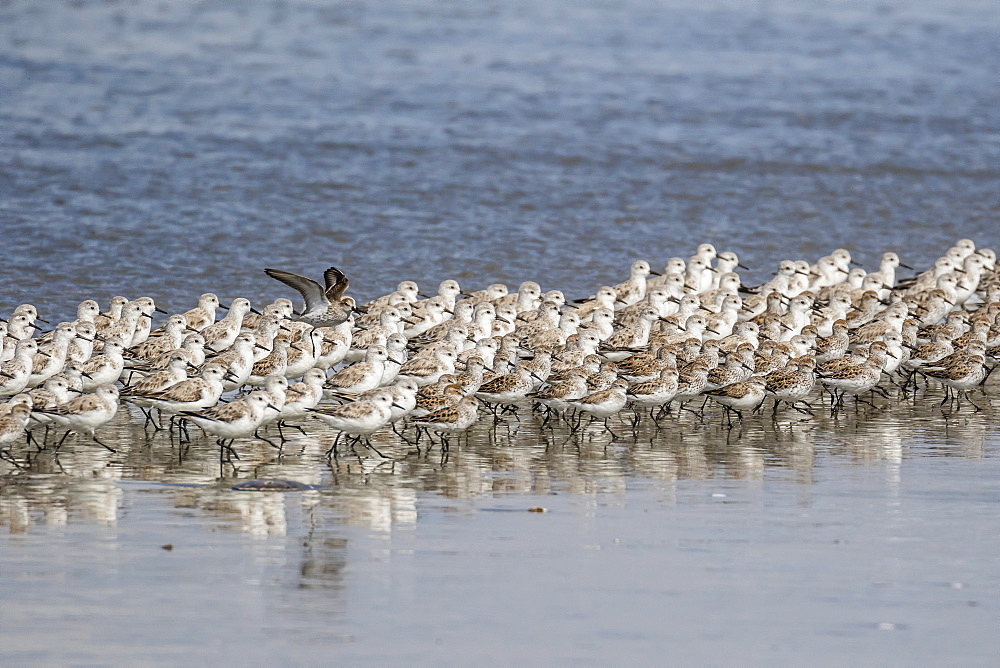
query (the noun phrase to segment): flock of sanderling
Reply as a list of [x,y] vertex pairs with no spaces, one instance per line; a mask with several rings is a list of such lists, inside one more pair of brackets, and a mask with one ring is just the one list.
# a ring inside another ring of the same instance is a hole
[[[41,320],[34,305],[20,305],[0,328],[0,452],[8,455],[16,444],[58,448],[70,432],[82,433],[107,448],[95,435],[127,401],[144,411],[146,429],[170,428],[189,441],[188,422],[217,437],[221,459],[234,457],[233,439],[257,435],[272,422],[283,440],[282,424],[312,416],[339,432],[327,455],[335,455],[342,434],[372,447],[368,436],[389,426],[405,439],[436,435],[444,448],[450,435],[468,430],[483,414],[532,410],[544,412],[544,424],[562,420],[575,432],[585,416],[605,420],[625,411],[633,425],[649,419],[659,428],[674,408],[703,414],[709,400],[723,406],[728,424],[772,398],[774,416],[783,406],[811,415],[818,408],[805,400],[826,390],[832,413],[842,410],[845,394],[867,404],[869,393],[912,395],[921,383],[940,383],[957,411],[972,389],[984,384],[996,361],[990,355],[1000,344],[1000,280],[995,253],[963,238],[922,274],[899,281],[897,253],[884,252],[877,272],[854,267],[848,250],[839,249],[815,262],[782,260],[774,277],[757,287],[742,286],[737,255],[703,243],[691,259],[671,258],[659,274],[644,260],[633,262],[629,279],[569,305],[560,290],[545,292],[533,280],[522,283],[515,294],[501,283],[467,294],[454,279],[441,282],[436,296],[425,297],[413,281],[402,281],[393,292],[360,306],[345,293],[349,281],[336,267],[326,270],[325,285],[286,271],[266,269],[266,274],[299,291],[306,304],[300,313],[283,297],[257,311],[242,297],[223,308],[215,294],[202,294],[197,306],[153,329],[154,300],[114,297],[106,313],[89,298],[78,306],[77,318],[36,337]],[[47,445],[49,428],[67,430],[57,444]],[[229,312],[216,321],[220,307]]]

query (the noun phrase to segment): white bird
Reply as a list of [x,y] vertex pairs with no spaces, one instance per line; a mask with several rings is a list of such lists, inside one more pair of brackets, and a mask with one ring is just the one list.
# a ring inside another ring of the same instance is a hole
[[109,384],[98,387],[95,392],[82,395],[54,408],[33,409],[37,412],[50,417],[54,423],[68,430],[56,447],[60,446],[71,431],[82,432],[111,452],[117,451],[100,441],[95,434],[96,429],[113,419],[117,411],[119,392],[115,386]]
[[179,414],[186,419],[191,420],[205,431],[218,437],[216,441],[220,448],[220,461],[223,461],[223,455],[228,452],[231,457],[238,457],[232,447],[232,442],[236,439],[254,434],[265,419],[268,411],[279,410],[270,403],[267,391],[255,391],[246,396],[229,403],[197,411],[181,411]]

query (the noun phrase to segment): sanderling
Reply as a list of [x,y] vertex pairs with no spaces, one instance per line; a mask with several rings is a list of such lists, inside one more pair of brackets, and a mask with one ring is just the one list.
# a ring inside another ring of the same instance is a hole
[[387,355],[382,377],[379,384],[382,386],[391,385],[395,380],[401,367],[406,363],[408,358],[407,343],[407,339],[401,334],[396,333],[388,336],[385,344]]
[[757,410],[765,399],[765,383],[763,379],[753,378],[747,380],[727,385],[719,388],[705,391],[706,396],[727,408],[727,418],[730,411],[735,412],[742,423],[744,410]]
[[435,297],[424,302],[420,310],[413,313],[410,320],[411,324],[403,330],[403,334],[409,339],[415,338],[448,319],[450,309],[442,297]]
[[320,349],[320,354],[317,358],[314,366],[326,371],[342,362],[346,357],[349,350],[349,337],[342,334],[335,328],[315,328],[323,334]]
[[463,300],[468,300],[474,304],[478,304],[484,302],[491,302],[509,294],[508,288],[505,284],[499,283],[495,283],[490,285],[485,289],[466,294]]
[[36,342],[32,339],[22,339],[16,344],[13,358],[0,365],[0,398],[5,398],[17,394],[27,387],[33,367],[33,357],[38,351]]
[[523,400],[528,392],[533,390],[538,379],[534,378],[528,369],[518,366],[512,372],[501,375],[483,384],[474,395],[487,402],[494,404],[513,405]]
[[441,349],[436,351],[433,357],[417,357],[410,359],[399,368],[397,376],[401,378],[408,378],[413,380],[420,386],[436,382],[444,374],[452,374],[455,370],[456,352],[446,349]]
[[89,392],[95,391],[100,386],[116,382],[120,377],[124,369],[123,346],[116,341],[109,340],[105,342],[102,354],[95,355],[82,365],[84,391]]
[[[162,391],[141,395],[142,399],[147,400],[151,407],[158,409],[162,413],[173,415],[185,410],[196,411],[211,407],[217,403],[223,392],[223,379],[226,373],[225,368],[217,364],[208,363],[203,368],[200,377],[186,379],[169,387]],[[133,401],[132,397],[126,397],[126,400]]]
[[101,339],[118,339],[126,348],[130,346],[140,319],[145,317],[141,306],[135,302],[129,302],[123,307],[120,318],[109,323],[107,327],[103,328],[98,327],[98,333]]
[[447,441],[445,434],[451,434],[466,431],[476,423],[478,416],[479,402],[474,396],[465,396],[454,405],[441,408],[425,415],[411,418],[411,423],[420,428],[438,433],[446,447]]
[[0,417],[0,449],[10,445],[24,434],[32,412],[31,406],[24,404],[20,404],[11,408],[7,414]]
[[216,322],[216,312],[221,306],[218,296],[214,293],[205,293],[200,296],[197,306],[187,311],[182,314],[186,325],[193,330],[200,331]]
[[816,359],[808,356],[790,361],[784,368],[778,369],[764,376],[765,392],[774,397],[774,406],[772,415],[776,415],[780,404],[783,401],[800,412],[809,412],[808,410],[799,408],[797,404],[804,401],[814,388],[816,381],[815,371]]
[[[188,369],[192,366],[188,360],[188,356],[181,350],[168,352],[168,364],[167,368],[146,375],[136,382],[125,387],[120,391],[123,398],[140,396],[165,390],[175,384],[187,379]],[[136,405],[145,405],[139,401],[135,400]]]
[[[977,351],[960,357],[955,357],[946,366],[926,367],[920,372],[941,382],[953,392],[961,392],[978,413],[981,409],[968,396],[968,392],[984,382],[988,372],[985,362],[985,357]],[[950,397],[946,393],[945,402]]]
[[203,329],[200,333],[204,337],[206,347],[217,352],[221,352],[230,346],[240,333],[244,316],[252,310],[250,302],[245,298],[240,297],[233,300],[226,316],[217,322]]
[[652,271],[648,263],[644,260],[636,260],[631,266],[629,279],[612,287],[616,294],[616,300],[615,311],[643,300],[646,293],[646,278],[650,275],[659,275]]
[[285,402],[281,409],[281,420],[288,420],[305,416],[309,409],[315,408],[323,397],[323,384],[327,378],[323,369],[313,368],[304,373],[301,380],[289,386],[285,393]]
[[94,323],[82,322],[75,325],[76,337],[70,341],[67,351],[67,362],[71,361],[81,363],[85,362],[93,355],[94,349],[94,344],[97,334]]
[[154,300],[150,297],[140,297],[133,302],[140,308],[141,315],[134,331],[133,336],[130,342],[126,342],[126,347],[134,346],[146,341],[150,334],[152,327],[152,318],[154,312],[166,313],[165,310],[156,306]]
[[336,392],[359,393],[374,389],[379,386],[383,373],[388,354],[386,346],[376,345],[368,349],[364,360],[357,362],[338,371],[327,379],[324,385],[325,389]]
[[631,326],[623,327],[601,344],[600,348],[606,358],[612,361],[619,361],[630,355],[634,349],[645,347],[649,341],[652,323],[660,319],[659,314],[651,307],[647,306],[639,312],[635,321]]
[[590,394],[585,375],[570,375],[563,379],[547,385],[525,396],[530,399],[536,400],[551,410],[564,411],[571,407],[570,401],[578,400]]
[[588,320],[595,310],[603,308],[614,311],[617,295],[613,287],[607,286],[602,286],[598,290],[593,298],[588,300],[582,300],[575,309],[582,321]]
[[103,330],[122,317],[122,313],[125,306],[129,301],[126,297],[120,295],[113,297],[110,301],[108,311],[98,314],[93,321],[99,332]]
[[652,409],[661,408],[674,399],[678,389],[678,373],[675,364],[662,369],[656,378],[630,385],[627,390],[627,397],[637,406]]
[[253,364],[250,374],[244,383],[256,387],[262,387],[267,377],[273,374],[284,376],[288,363],[288,351],[290,344],[286,339],[276,339],[271,353]]
[[467,395],[463,390],[462,386],[454,383],[454,377],[445,375],[438,383],[425,386],[415,393],[414,404],[410,414],[414,416],[425,415],[444,407],[453,405]]
[[48,378],[60,372],[65,364],[70,343],[76,336],[76,327],[71,323],[65,322],[59,324],[54,331],[54,336],[51,342],[44,346],[39,346],[39,352],[34,356],[32,368],[27,387],[32,388],[39,386]]
[[68,430],[56,447],[59,447],[71,431],[84,433],[111,452],[116,451],[98,439],[95,434],[96,429],[107,423],[115,416],[118,406],[119,391],[114,385],[102,385],[90,394],[85,394],[72,399],[66,403],[52,408],[34,409],[39,413],[50,417],[54,423]]
[[[381,456],[379,452],[372,447],[369,438],[371,434],[389,423],[392,416],[391,409],[393,402],[393,394],[389,388],[381,388],[368,398],[332,407],[311,409],[309,413],[340,432],[359,438],[363,438],[367,446]],[[336,454],[336,447],[341,435],[339,433],[326,455]]]
[[615,436],[608,424],[608,418],[622,410],[628,402],[627,396],[628,382],[623,379],[617,379],[609,388],[592,393],[576,400],[567,402],[581,412],[604,421],[604,427],[613,437]]
[[232,448],[232,443],[235,439],[253,435],[263,422],[268,411],[277,409],[270,404],[268,394],[263,391],[253,391],[245,397],[230,402],[198,411],[188,410],[180,412],[181,417],[192,421],[205,431],[218,437],[216,442],[220,449],[220,462],[225,453],[235,457],[235,452]]
[[846,357],[829,361],[817,367],[816,374],[820,382],[838,392],[838,396],[834,411],[842,406],[844,394],[852,394],[861,401],[859,395],[873,389],[877,384],[888,356],[887,351],[887,345],[882,341],[877,341],[870,344],[867,358],[863,360],[854,360]]
[[131,346],[126,352],[127,357],[148,360],[171,351],[180,347],[185,335],[185,330],[189,329],[184,316],[172,314],[157,336],[149,338],[141,343]]
[[287,351],[287,363],[284,374],[288,379],[301,378],[305,372],[314,367],[317,359],[322,352],[323,333],[315,328],[311,328],[301,339],[291,344]]
[[523,281],[519,287],[517,293],[507,295],[493,300],[494,307],[509,306],[513,306],[516,313],[520,313],[536,309],[542,300],[542,293],[540,285],[536,282],[532,281]]

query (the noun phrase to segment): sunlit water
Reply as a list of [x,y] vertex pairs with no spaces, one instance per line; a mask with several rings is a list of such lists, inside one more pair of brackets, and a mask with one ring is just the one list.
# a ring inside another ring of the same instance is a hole
[[[842,245],[870,267],[884,249],[924,267],[961,235],[997,248],[1000,174],[998,13],[994,2],[815,3],[555,2],[528,3],[8,3],[0,6],[0,308],[31,301],[51,320],[70,317],[80,299],[149,295],[172,311],[190,307],[202,291],[262,301],[291,294],[260,271],[270,265],[316,276],[333,263],[351,275],[353,294],[370,298],[409,278],[427,287],[452,276],[468,287],[533,279],[577,297],[625,277],[631,260],[688,256],[703,240],[739,253],[754,283],[787,257],[815,258]],[[661,432],[618,424],[614,441],[596,426],[582,436],[541,429],[534,419],[481,424],[445,458],[380,434],[375,443],[391,460],[343,451],[335,462],[323,457],[333,436],[312,423],[279,452],[260,441],[238,442],[239,462],[221,466],[213,443],[199,439],[184,449],[125,415],[100,433],[119,453],[82,441],[0,465],[0,658],[9,663],[351,662],[494,663],[754,662],[983,664],[993,660],[1000,588],[1000,536],[995,386],[991,380],[980,413],[941,410],[937,392],[879,411],[748,417],[745,427],[726,428],[718,413],[667,419]],[[233,484],[254,477],[287,477],[315,488],[286,494],[232,491]]]

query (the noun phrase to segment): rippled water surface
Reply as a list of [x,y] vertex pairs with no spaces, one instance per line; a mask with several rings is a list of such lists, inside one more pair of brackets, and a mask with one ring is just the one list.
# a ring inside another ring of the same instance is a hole
[[[749,284],[766,278],[782,258],[815,258],[843,245],[870,268],[883,250],[895,250],[909,264],[926,266],[960,236],[1000,246],[999,16],[992,0],[885,2],[361,2],[0,2],[0,311],[31,300],[48,319],[69,318],[81,299],[149,295],[171,311],[184,310],[205,290],[262,301],[290,294],[260,271],[270,265],[318,276],[331,263],[345,269],[359,298],[375,297],[407,278],[429,287],[449,277],[469,288],[532,279],[575,297],[624,278],[631,260],[688,257],[703,240],[740,254]],[[1000,595],[1000,477],[995,380],[975,399],[984,412],[947,415],[933,395],[839,417],[761,416],[728,430],[717,413],[669,421],[662,431],[617,425],[618,440],[595,429],[579,438],[526,421],[485,422],[447,455],[417,451],[387,434],[376,442],[391,461],[360,453],[326,461],[331,434],[311,424],[279,453],[261,441],[240,441],[237,467],[221,466],[212,444],[199,440],[184,450],[123,415],[101,433],[119,452],[71,439],[62,450],[0,462],[0,659],[8,663],[440,663],[764,663],[990,663],[994,658]],[[286,494],[232,491],[233,484],[256,477],[292,478],[315,488]]]

